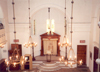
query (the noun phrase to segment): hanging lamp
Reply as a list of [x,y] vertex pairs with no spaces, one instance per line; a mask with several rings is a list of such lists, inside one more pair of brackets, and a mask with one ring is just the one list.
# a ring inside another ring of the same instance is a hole
[[[14,50],[12,54],[12,56],[10,56],[8,60],[6,59],[5,58],[5,62],[8,68],[8,71],[11,72],[9,70],[9,66],[12,65],[13,65],[15,68],[17,64],[24,65],[25,61],[25,57],[24,56],[20,57],[18,47],[17,49],[16,41],[15,42],[15,46]],[[14,3],[15,5],[14,0],[12,0],[13,10],[13,15],[14,27],[14,39],[16,40],[16,32],[15,19],[15,12]],[[20,60],[21,60],[21,61],[20,62]]]
[[33,42],[31,35],[31,29],[30,16],[30,0],[28,0],[29,9],[28,7],[29,11],[29,28],[30,34],[29,38],[28,43],[23,46],[27,48],[30,47],[31,47],[33,52],[31,53],[33,53],[33,57],[32,60],[34,61],[35,60],[34,55],[34,47],[38,46],[37,45],[37,43],[35,42]]
[[[58,60],[60,60],[60,62],[64,62],[66,66],[73,68],[74,68],[74,65],[78,65],[76,64],[82,65],[83,62],[81,61],[83,60],[77,61],[77,58],[74,51],[72,47],[72,35],[73,31],[72,30],[73,18],[73,5],[74,1],[72,0],[71,3],[72,3],[71,16],[71,32],[70,30],[71,36],[71,44],[70,48],[68,52],[68,56],[66,60],[64,60],[64,57],[62,57]],[[66,0],[65,0],[65,4],[66,2]],[[65,46],[67,46],[66,44]],[[66,8],[65,7],[65,9],[66,9]],[[66,22],[65,21],[65,23],[66,23]],[[66,26],[65,25],[65,27],[66,27]],[[66,34],[66,33],[65,32],[65,34]]]
[[47,33],[48,35],[51,34],[53,35],[54,31],[54,19],[50,19],[50,7],[48,7],[48,13],[47,26]]

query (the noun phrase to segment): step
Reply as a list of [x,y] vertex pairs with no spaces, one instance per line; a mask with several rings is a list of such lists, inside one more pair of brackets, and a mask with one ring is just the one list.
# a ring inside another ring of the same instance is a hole
[[56,71],[60,69],[61,69],[61,67],[51,68],[53,69],[49,68],[46,68],[38,67],[39,70],[44,71]]
[[48,66],[52,66],[58,64],[55,62],[43,62],[44,65]]
[[58,64],[52,65],[49,66],[48,64],[48,66],[43,64],[39,65],[43,68],[55,68],[60,66]]
[[32,61],[32,64],[37,63],[43,63],[43,61]]

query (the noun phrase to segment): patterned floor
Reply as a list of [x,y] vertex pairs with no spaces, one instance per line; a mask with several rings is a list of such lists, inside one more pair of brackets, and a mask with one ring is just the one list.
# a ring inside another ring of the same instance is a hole
[[84,69],[80,68],[74,68],[70,69],[61,69],[57,71],[41,71],[37,69],[33,69],[32,71],[27,70],[23,71],[10,71],[13,72],[90,72],[88,68],[82,68]]
[[[22,70],[16,71],[10,71],[13,72],[90,72],[89,68],[87,67],[81,67],[79,68],[62,68],[58,70],[54,71],[42,71],[37,68],[35,68],[31,71],[27,70],[21,71]],[[36,61],[46,61],[46,56],[39,56],[35,57],[36,59]],[[60,56],[52,56],[51,59],[51,61],[58,61]]]

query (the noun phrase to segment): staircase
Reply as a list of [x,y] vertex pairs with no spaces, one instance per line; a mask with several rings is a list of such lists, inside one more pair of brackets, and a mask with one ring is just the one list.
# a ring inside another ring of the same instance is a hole
[[67,67],[66,67],[64,63],[57,62],[53,61],[54,62],[49,62],[37,61],[33,61],[33,68],[36,68],[42,71],[54,71],[58,70],[62,68],[69,68]]

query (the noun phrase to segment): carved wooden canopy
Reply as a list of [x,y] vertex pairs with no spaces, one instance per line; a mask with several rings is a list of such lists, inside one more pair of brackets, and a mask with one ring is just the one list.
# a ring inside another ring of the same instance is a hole
[[57,42],[57,56],[60,56],[60,49],[58,45],[58,44],[60,40],[60,35],[56,33],[52,33],[54,34],[52,36],[51,31],[49,35],[46,33],[45,33],[41,35],[40,34],[41,40],[41,54],[39,55],[43,56],[44,54],[43,50],[44,52],[43,42],[43,38],[46,38],[50,40],[51,39],[56,39],[54,38],[58,39]]

